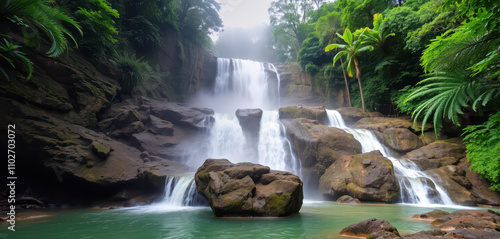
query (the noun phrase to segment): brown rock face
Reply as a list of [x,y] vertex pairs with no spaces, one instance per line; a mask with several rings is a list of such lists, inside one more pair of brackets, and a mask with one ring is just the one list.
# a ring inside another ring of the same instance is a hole
[[325,107],[321,106],[289,106],[291,107],[287,107],[281,108],[279,110],[279,118],[282,119],[289,119],[304,118],[312,120],[315,120],[323,124],[328,124],[328,119]]
[[425,172],[436,180],[440,181],[440,184],[446,192],[453,202],[461,205],[465,205],[472,206],[476,205],[476,201],[475,198],[470,191],[466,188],[458,183],[450,177],[448,170],[450,170],[445,167],[441,167],[443,168],[429,170],[425,171]]
[[283,63],[274,64],[279,74],[280,80],[280,90],[279,90],[282,103],[290,105],[290,104],[309,103],[314,103],[318,101],[318,97],[314,91],[314,81],[312,77],[297,63],[293,62]]
[[331,165],[320,179],[319,191],[326,196],[334,199],[344,195],[348,195],[359,199],[363,201],[388,202],[394,202],[398,199],[399,193],[399,185],[395,177],[392,162],[386,158],[378,151],[373,151],[368,153],[355,155],[345,156]]
[[322,175],[326,169],[334,162],[341,159],[345,155],[351,155],[361,152],[361,145],[353,136],[339,129],[320,124],[316,121],[300,118],[298,119],[283,119],[281,120],[285,126],[287,135],[296,151],[297,155],[301,161],[304,168],[314,168],[318,175]]
[[213,211],[216,216],[287,216],[299,211],[301,207],[303,198],[303,184],[299,177],[290,173],[286,172],[270,170],[269,167],[250,163],[242,163],[234,164],[225,159],[207,159],[203,165],[199,168],[195,175],[198,192],[208,199],[210,205]]
[[338,108],[337,110],[342,116],[347,126],[351,126],[357,123],[360,119],[371,116],[369,112],[363,112],[363,110],[359,108],[351,107],[347,107],[343,108]]
[[478,204],[484,204],[497,206],[500,205],[500,192],[496,191],[492,191],[490,188],[490,183],[475,172],[469,169],[470,165],[466,158],[462,158],[457,167],[465,172],[465,178],[470,182],[471,188],[470,190],[475,198]]
[[355,237],[374,238],[401,238],[397,229],[388,222],[389,221],[372,218],[349,226],[341,230],[340,235]]
[[386,128],[382,134],[384,138],[385,144],[392,149],[401,152],[407,152],[411,150],[414,150],[423,146],[424,145],[421,139],[415,134],[406,128]]
[[466,210],[460,210],[447,215],[441,217],[433,221],[432,225],[437,227],[442,230],[447,231],[452,231],[458,229],[488,230],[492,231],[496,231],[500,230],[500,226],[496,223],[500,221],[500,213],[490,210],[486,211]]
[[403,158],[414,159],[440,159],[450,157],[454,158],[459,159],[464,157],[465,148],[463,144],[460,139],[454,138],[455,139],[442,140],[436,141],[430,144],[420,148],[412,151],[401,157]]

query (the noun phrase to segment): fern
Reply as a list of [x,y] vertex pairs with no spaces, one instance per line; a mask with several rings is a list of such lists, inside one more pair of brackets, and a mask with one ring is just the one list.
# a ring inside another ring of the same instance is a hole
[[[16,69],[16,66],[21,65],[27,73],[27,77],[28,81],[31,78],[33,70],[32,62],[27,58],[25,53],[19,50],[20,46],[19,45],[15,45],[4,39],[4,43],[0,43],[0,62],[3,61],[7,62],[12,68]],[[8,75],[0,65],[0,70],[7,80],[8,79]]]

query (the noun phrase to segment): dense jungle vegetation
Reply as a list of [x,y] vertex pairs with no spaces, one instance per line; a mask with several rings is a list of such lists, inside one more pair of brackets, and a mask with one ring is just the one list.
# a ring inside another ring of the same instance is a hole
[[330,2],[307,0],[277,0],[269,7],[277,57],[280,61],[297,61],[314,79],[324,99],[330,98],[335,89],[347,86],[347,104],[389,114],[411,114],[415,120],[434,123],[436,135],[440,134],[444,124],[462,126],[467,146],[467,154],[474,170],[491,181],[493,189],[500,190],[500,22],[500,6],[496,0],[398,0],[341,0]]

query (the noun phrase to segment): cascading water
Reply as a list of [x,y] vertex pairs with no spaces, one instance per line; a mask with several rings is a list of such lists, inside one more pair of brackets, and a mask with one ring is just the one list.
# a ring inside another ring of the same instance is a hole
[[[291,145],[284,135],[284,127],[279,120],[278,109],[279,104],[279,77],[275,67],[271,64],[235,59],[228,59],[218,58],[218,70],[213,95],[205,95],[196,105],[212,108],[216,112],[213,117],[215,120],[209,129],[201,133],[205,134],[204,143],[196,146],[203,151],[190,156],[186,161],[189,165],[198,166],[202,164],[206,158],[225,158],[234,163],[243,162],[252,162],[268,166],[272,169],[288,171],[300,176],[301,172],[300,162],[294,155],[291,149]],[[259,141],[257,143],[257,155],[251,154],[249,146],[235,113],[238,108],[259,108],[264,110],[261,121]],[[194,195],[188,196],[190,191],[197,192],[193,186],[193,174],[177,179],[167,179],[165,191],[165,204],[168,200],[170,206],[174,201],[176,206],[189,205],[185,202]],[[277,80],[278,82],[272,82],[277,88],[270,87],[270,80]],[[268,72],[275,73],[277,78],[270,77]]]
[[330,127],[337,127],[353,135],[353,137],[361,143],[363,153],[378,150],[394,164],[395,174],[399,182],[401,193],[401,202],[405,203],[425,205],[436,204],[440,204],[453,205],[453,202],[436,180],[423,172],[412,162],[408,160],[401,160],[396,158],[391,155],[389,150],[384,146],[380,142],[371,131],[364,129],[354,129],[346,127],[343,119],[339,112],[332,110],[327,110],[327,114],[330,122]]

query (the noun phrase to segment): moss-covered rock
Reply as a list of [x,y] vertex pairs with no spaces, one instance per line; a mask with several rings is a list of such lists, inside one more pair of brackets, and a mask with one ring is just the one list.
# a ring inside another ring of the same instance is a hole
[[328,124],[328,119],[325,107],[321,106],[291,106],[289,107],[284,107],[279,109],[279,118],[282,119],[289,119],[304,118],[312,120],[316,120],[321,123],[324,124]]
[[247,163],[243,163],[233,164],[225,159],[207,159],[203,165],[199,168],[195,175],[195,179],[198,191],[200,193],[207,198],[213,211],[216,216],[287,216],[299,211],[301,207],[303,198],[303,183],[297,176],[287,172],[277,171],[271,171],[268,167],[257,164]]
[[97,141],[93,141],[91,144],[91,148],[93,153],[95,153],[98,157],[102,159],[106,159],[109,155],[112,149],[109,147],[108,147]]

